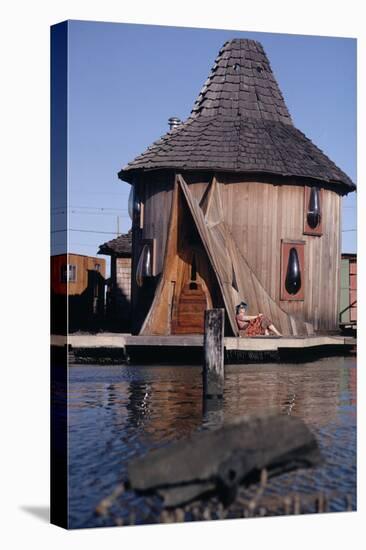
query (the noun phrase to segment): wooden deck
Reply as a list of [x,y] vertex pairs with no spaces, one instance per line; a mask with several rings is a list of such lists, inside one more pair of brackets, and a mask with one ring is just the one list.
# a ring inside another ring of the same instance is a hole
[[[101,348],[168,347],[185,348],[190,347],[195,348],[203,346],[203,336],[199,335],[146,336],[134,336],[123,333],[101,333],[97,334],[72,334],[67,337],[59,335],[51,335],[51,344],[55,346],[63,346],[68,344],[75,348]],[[282,349],[291,349],[312,348],[328,346],[344,347],[355,346],[357,342],[356,338],[344,336],[336,336],[318,335],[320,336],[296,337],[267,337],[262,336],[246,338],[226,337],[224,340],[226,350],[255,351],[274,351]]]
[[[52,349],[56,354],[67,346],[68,352],[68,364],[122,364],[129,362],[133,364],[158,365],[166,364],[203,365],[203,336],[197,335],[150,336],[133,336],[129,334],[115,333],[100,333],[98,334],[72,334],[68,336],[52,335],[51,340]],[[226,364],[237,364],[272,362],[305,362],[328,356],[355,354],[357,341],[354,337],[340,336],[329,336],[323,335],[304,337],[257,337],[245,338],[225,337],[224,342],[224,355]],[[65,360],[65,354],[61,355],[58,361]]]
[[[254,337],[246,338],[228,337],[224,338],[225,350],[252,351],[276,351],[282,349],[299,349],[329,346],[342,348],[356,345],[356,338],[341,336],[323,336],[293,337]],[[203,336],[188,335],[182,336],[125,336],[125,344],[127,348],[140,347],[199,347],[203,346]]]

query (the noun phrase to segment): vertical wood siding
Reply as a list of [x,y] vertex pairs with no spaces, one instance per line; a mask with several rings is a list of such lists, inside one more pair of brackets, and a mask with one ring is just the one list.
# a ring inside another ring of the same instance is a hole
[[[317,331],[338,329],[340,261],[340,220],[341,200],[338,194],[324,188],[322,192],[322,236],[304,235],[304,185],[280,185],[268,176],[268,182],[244,181],[232,176],[217,175],[224,221],[238,249],[271,299],[296,320],[310,322]],[[144,228],[134,230],[132,291],[133,317],[138,320],[134,330],[139,332],[152,303],[154,291],[141,306],[141,290],[136,286],[134,274],[140,251],[142,239],[156,239],[157,284],[162,273],[168,237],[169,220],[172,208],[173,174],[157,175],[146,174],[138,182],[141,200],[144,204]],[[281,239],[305,241],[304,271],[302,275],[305,293],[304,301],[288,301],[280,299],[281,253]],[[167,302],[167,307],[173,308],[174,318],[174,302],[170,281],[175,281],[174,296],[179,292],[187,262],[182,250],[174,265],[175,276],[170,273],[169,284],[160,289],[162,293],[159,300]],[[197,203],[205,201],[212,176],[187,178],[190,192]],[[158,333],[167,333],[166,319],[168,314],[161,311],[158,316]],[[274,304],[253,304],[254,307],[270,309]],[[150,322],[145,325],[145,330],[149,331]],[[180,262],[182,274],[178,274]],[[177,241],[171,251],[176,250]]]
[[[132,330],[135,334],[139,332],[151,305],[158,280],[161,275],[166,248],[170,214],[172,202],[173,178],[170,173],[144,174],[135,183],[139,198],[143,205],[143,223],[141,229],[137,224],[133,224],[132,233],[132,242],[131,300],[132,322]],[[155,256],[156,276],[141,289],[136,284],[136,270],[144,239],[155,239]]]
[[[322,192],[322,236],[304,235],[304,187],[295,185],[276,185],[261,182],[235,181],[220,176],[219,180],[225,220],[229,227],[236,243],[269,295],[286,311],[296,318],[302,319],[313,324],[316,330],[331,330],[338,328],[340,251],[340,195],[324,188]],[[298,240],[305,241],[305,273],[302,274],[305,287],[305,301],[280,301],[280,277],[281,239]]]

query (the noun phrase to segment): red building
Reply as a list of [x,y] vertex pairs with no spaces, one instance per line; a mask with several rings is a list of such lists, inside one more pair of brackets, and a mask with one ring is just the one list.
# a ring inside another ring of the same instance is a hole
[[51,256],[51,305],[52,309],[51,320],[51,329],[53,333],[65,332],[66,319],[60,317],[60,312],[66,312],[65,302],[68,298],[68,326],[69,332],[80,330],[95,330],[100,326],[104,318],[104,304],[106,263],[105,259],[71,253]]
[[341,283],[340,306],[340,324],[341,328],[346,328],[355,327],[357,323],[357,254],[353,253],[343,253],[341,261]]

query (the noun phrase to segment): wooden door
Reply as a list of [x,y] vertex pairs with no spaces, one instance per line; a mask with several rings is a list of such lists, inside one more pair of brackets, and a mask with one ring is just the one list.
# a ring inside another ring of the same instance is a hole
[[172,334],[204,334],[204,313],[207,308],[207,300],[206,295],[201,284],[195,281],[192,281],[184,285],[179,297],[176,312],[176,316],[172,324]]

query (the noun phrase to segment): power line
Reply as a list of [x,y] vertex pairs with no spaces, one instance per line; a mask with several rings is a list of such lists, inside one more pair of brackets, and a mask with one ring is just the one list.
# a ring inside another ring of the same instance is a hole
[[55,207],[51,209],[52,211],[59,210],[65,210],[63,211],[70,210],[89,210],[108,211],[114,211],[118,212],[122,211],[127,212],[126,208],[107,207],[77,206],[73,206],[69,205],[71,206],[63,206]]
[[[101,216],[114,217],[118,216],[118,217],[126,219],[129,218],[129,214],[123,214],[116,212],[115,213],[109,212],[78,212],[74,210],[72,210],[68,213],[72,214],[76,214],[80,216],[90,215],[93,216]],[[67,213],[64,211],[60,211],[62,212],[54,212],[53,215],[59,215]]]
[[94,230],[78,229],[68,228],[70,229],[63,229],[55,230],[51,230],[51,233],[57,233],[70,231],[71,232],[83,232],[90,233],[109,234],[117,235],[119,234],[115,231],[98,231]]
[[94,191],[89,191],[83,192],[83,195],[94,194],[111,195],[116,195],[122,197],[122,193],[126,194],[126,190],[124,191],[121,190],[121,194],[120,192],[106,192],[102,191],[98,192]]
[[[80,206],[71,206],[70,204],[69,209],[83,209],[106,210],[119,210],[118,208],[106,207],[98,207]],[[125,210],[127,211],[126,208]]]
[[68,246],[78,246],[94,248],[94,249],[98,247],[99,245],[92,244],[88,243],[83,243],[73,242],[68,244],[70,245]]
[[[66,230],[68,229],[51,230],[51,233],[56,233],[69,231],[78,232],[94,233],[113,234],[117,235],[120,234],[115,231],[101,231],[82,229],[77,229],[70,228],[70,229]],[[358,230],[354,228],[352,229],[345,229],[341,231],[343,232],[353,232]]]

